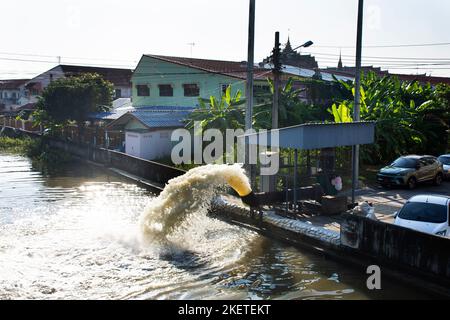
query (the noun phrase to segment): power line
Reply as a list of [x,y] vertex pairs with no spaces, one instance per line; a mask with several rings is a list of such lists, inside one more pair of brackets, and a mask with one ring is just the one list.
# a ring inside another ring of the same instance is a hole
[[122,62],[126,62],[132,64],[134,64],[138,62],[136,61],[118,59],[111,59],[97,58],[77,57],[68,56],[48,55],[36,54],[22,53],[4,52],[0,52],[1,55],[18,56],[40,57],[46,58],[65,59],[67,59],[86,60],[109,61]]
[[[361,56],[364,58],[382,59],[403,60],[434,60],[432,61],[439,60],[450,60],[450,57],[444,58],[436,58],[416,57],[396,57],[376,56]],[[339,57],[339,54],[326,53],[316,52],[306,52],[309,54],[317,56],[328,56]],[[342,57],[346,57],[353,58],[356,56],[352,55],[348,55],[342,54]]]
[[[411,47],[419,47],[440,46],[446,46],[450,45],[450,42],[443,42],[441,43],[432,43],[412,44],[408,44],[388,45],[368,45],[362,46],[365,48],[390,48]],[[322,45],[315,45],[315,47],[330,48],[355,48],[355,46],[342,46]]]

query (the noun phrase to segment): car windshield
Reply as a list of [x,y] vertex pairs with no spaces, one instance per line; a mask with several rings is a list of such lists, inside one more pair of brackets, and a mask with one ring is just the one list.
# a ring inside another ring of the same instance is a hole
[[438,161],[442,163],[442,164],[449,165],[450,165],[450,156],[440,156],[438,159]]
[[418,162],[414,159],[406,158],[401,157],[403,158],[399,158],[392,163],[391,165],[392,167],[405,168],[415,168]]
[[407,220],[420,221],[424,222],[437,223],[442,223],[447,221],[447,206],[429,203],[411,202],[407,202],[404,206],[399,213],[397,217]]

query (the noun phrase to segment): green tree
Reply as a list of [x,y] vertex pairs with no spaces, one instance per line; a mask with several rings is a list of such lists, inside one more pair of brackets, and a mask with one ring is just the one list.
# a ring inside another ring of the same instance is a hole
[[241,99],[241,93],[239,90],[233,95],[231,94],[232,90],[231,86],[228,86],[225,92],[219,100],[215,96],[211,96],[209,100],[200,98],[199,101],[199,107],[190,114],[187,120],[187,128],[194,128],[194,122],[199,122],[202,130],[213,128],[218,129],[223,133],[224,133],[226,129],[233,129],[244,128],[245,120],[245,110],[242,106],[245,102],[245,100]]
[[[287,127],[313,121],[322,121],[327,120],[330,118],[323,106],[306,103],[301,100],[301,93],[306,89],[294,89],[294,83],[295,79],[290,77],[282,87],[279,93],[279,127]],[[270,93],[258,96],[268,102],[255,107],[253,127],[258,128],[271,129],[272,109],[272,105],[274,90],[274,85],[272,79],[267,79],[270,87]],[[316,81],[307,83],[307,87],[311,87],[311,83],[321,82],[317,80]]]
[[76,122],[78,127],[80,140],[83,133],[86,119],[89,113],[103,111],[107,110],[112,101],[114,91],[112,83],[105,80],[99,75],[87,73],[77,76],[59,79],[50,83],[44,91],[37,104],[37,110],[33,116],[36,122],[43,122],[49,126],[64,125],[71,121]]
[[[402,82],[397,77],[387,76],[381,78],[371,72],[361,78],[361,106],[360,110],[361,120],[370,121],[376,121],[375,144],[362,146],[362,160],[367,163],[376,164],[385,163],[402,154],[415,153],[438,154],[445,151],[445,147],[447,143],[448,115],[448,101],[446,97],[448,93],[448,86],[440,85],[434,88],[429,84],[422,85],[416,81],[408,82]],[[352,100],[344,100],[333,109],[347,108],[353,111],[354,104]],[[354,88],[353,84],[338,81],[344,88],[354,94]],[[335,116],[334,111],[330,110]]]

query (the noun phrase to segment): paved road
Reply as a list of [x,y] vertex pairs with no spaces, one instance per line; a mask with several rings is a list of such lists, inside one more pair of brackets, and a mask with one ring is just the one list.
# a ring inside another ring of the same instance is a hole
[[361,191],[357,197],[357,202],[369,201],[373,203],[375,207],[375,211],[380,220],[388,222],[392,222],[394,212],[398,211],[409,198],[415,195],[422,194],[435,194],[450,195],[450,181],[446,181],[440,186],[436,186],[429,184],[424,184],[417,186],[417,188],[413,190],[409,190],[404,188],[397,188],[385,189],[381,187],[365,189]]

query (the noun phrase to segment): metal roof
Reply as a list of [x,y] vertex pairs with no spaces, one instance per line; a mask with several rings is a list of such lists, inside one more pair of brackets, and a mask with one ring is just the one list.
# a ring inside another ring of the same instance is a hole
[[[279,142],[274,142],[274,147],[302,149],[306,150],[328,148],[343,146],[370,144],[374,142],[375,128],[375,122],[351,122],[347,123],[310,123],[273,130],[279,132]],[[247,134],[239,137],[249,136],[249,144],[252,144],[272,146],[272,142],[270,139],[270,131],[267,131],[267,143],[263,140],[259,133]]]
[[91,119],[102,120],[115,120],[119,118],[125,114],[129,112],[140,111],[149,111],[154,112],[156,111],[161,112],[165,111],[166,112],[177,112],[184,111],[189,112],[193,110],[193,107],[173,106],[144,106],[140,107],[126,106],[124,107],[119,107],[119,108],[104,112],[91,113],[87,116]]
[[149,129],[160,128],[169,128],[184,127],[183,120],[192,112],[193,108],[184,107],[154,106],[150,106],[148,107],[137,108],[133,111],[130,111],[123,114],[107,126],[107,130],[120,130],[124,128],[128,122],[134,119],[141,123]]

